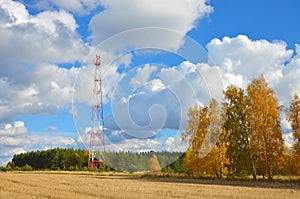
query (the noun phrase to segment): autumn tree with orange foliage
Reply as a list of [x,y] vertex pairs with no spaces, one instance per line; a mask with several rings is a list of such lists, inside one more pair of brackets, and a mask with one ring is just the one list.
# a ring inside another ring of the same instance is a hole
[[190,174],[211,175],[215,175],[220,178],[225,174],[227,174],[227,169],[225,168],[228,162],[226,156],[226,148],[223,142],[219,141],[219,137],[223,130],[221,110],[216,100],[212,99],[209,106],[201,107],[197,105],[190,109],[189,108],[188,117],[189,115],[188,125],[183,135],[183,140],[190,142],[190,147],[187,151],[184,161],[185,166],[187,170]]
[[264,178],[272,179],[275,174],[288,175],[300,174],[300,100],[298,95],[295,95],[294,99],[291,103],[287,116],[291,124],[295,141],[293,149],[289,149],[284,143],[281,127],[280,115],[283,107],[278,102],[275,91],[271,88],[262,75],[260,77],[251,81],[247,86],[247,90],[231,85],[224,92],[224,102],[221,109],[213,99],[208,106],[201,107],[196,105],[188,111],[188,115],[189,119],[186,131],[183,135],[183,140],[190,142],[190,147],[187,151],[184,161],[185,167],[190,174],[202,174],[222,176],[225,172],[228,176],[243,176],[247,177],[251,173],[255,181],[260,175]]
[[189,174],[204,174],[210,171],[206,171],[206,167],[205,162],[202,157],[202,160],[199,155],[199,149],[201,148],[204,141],[205,137],[208,133],[209,119],[209,108],[207,107],[199,107],[201,106],[195,104],[194,107],[190,108],[188,112],[188,119],[189,117],[188,124],[186,130],[183,134],[182,137],[183,141],[185,141],[189,142],[190,146],[186,152],[186,155],[184,159],[184,164]]
[[299,175],[300,175],[300,99],[298,95],[296,94],[295,94],[293,99],[290,104],[290,106],[287,113],[287,120],[290,122],[292,129],[294,140],[293,146],[292,151],[293,149],[293,155],[295,166],[296,174]]
[[161,168],[157,157],[154,153],[150,159],[149,158],[148,167],[149,171],[152,172],[157,173],[161,172]]
[[279,172],[279,169],[281,162],[283,154],[284,144],[280,123],[280,115],[282,107],[278,105],[278,99],[277,99],[274,91],[265,80],[265,78],[261,75],[258,79],[254,79],[247,87],[247,103],[248,107],[246,113],[249,124],[249,130],[250,148],[251,152],[256,158],[256,165],[257,173],[263,176],[263,177],[268,176],[269,179],[272,179],[273,174]]

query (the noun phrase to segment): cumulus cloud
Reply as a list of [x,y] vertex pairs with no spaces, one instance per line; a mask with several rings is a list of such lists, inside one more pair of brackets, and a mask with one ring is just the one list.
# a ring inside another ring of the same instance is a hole
[[[133,136],[144,138],[153,136],[158,131],[162,129],[185,129],[187,121],[187,112],[190,107],[196,103],[201,104],[208,104],[211,98],[221,99],[223,87],[218,71],[215,67],[211,67],[207,64],[194,64],[186,61],[177,66],[169,67],[163,67],[159,65],[153,65],[154,70],[150,70],[150,66],[146,65],[127,74],[120,80],[116,86],[115,91],[112,97],[112,117],[108,117],[105,123],[107,128],[123,130]],[[138,88],[132,87],[128,87],[132,81],[137,79],[136,75],[141,75],[143,80],[143,84],[139,84]],[[147,68],[146,75],[140,72]]]
[[[188,61],[185,61],[177,66],[169,67],[152,64],[153,65],[146,64],[136,68],[132,69],[125,75],[119,74],[116,67],[115,69],[116,77],[122,77],[113,83],[114,89],[111,95],[111,107],[112,113],[106,113],[104,120],[105,122],[105,128],[111,131],[123,131],[133,137],[140,138],[148,138],[152,137],[159,131],[163,129],[184,130],[187,122],[187,112],[190,107],[196,103],[201,105],[207,104],[212,97],[219,99],[222,94],[223,88],[222,81],[217,67],[211,67],[207,64],[194,64]],[[75,104],[76,114],[75,119],[79,132],[85,132],[85,128],[90,124],[91,105],[92,93],[92,86],[87,86],[92,84],[91,76],[94,69],[90,69],[89,76],[87,71],[80,74],[81,81],[87,83],[83,84],[79,84],[79,88],[75,87],[77,101]],[[103,74],[103,82],[105,83],[107,75]],[[80,102],[86,102],[86,107]]]
[[281,102],[287,107],[292,99],[295,93],[300,94],[300,45],[296,45],[296,54],[286,66],[283,71],[283,76],[281,80],[274,86],[278,94],[278,96]]
[[0,94],[0,111],[1,109],[0,118],[0,122],[8,122],[21,115],[45,113],[48,114],[55,114],[59,108],[67,104],[70,104],[72,100],[73,82],[79,70],[75,68],[69,69],[61,68],[55,65],[41,64],[40,67],[34,67],[33,71],[25,71],[21,74],[18,74],[14,77],[0,77],[0,88],[2,92]]
[[300,93],[300,46],[296,45],[295,55],[293,57],[293,50],[287,48],[286,42],[280,41],[252,40],[244,35],[240,35],[233,38],[225,37],[221,40],[217,39],[213,39],[211,42],[207,44],[208,54],[222,72],[223,79],[226,85],[233,84],[245,88],[248,83],[254,78],[256,78],[261,74],[263,74],[272,87],[276,92],[279,99],[280,103],[287,107],[292,98],[294,93]]
[[270,42],[265,40],[252,40],[244,35],[239,35],[233,38],[225,37],[222,40],[218,39],[214,39],[206,45],[209,55],[217,66],[219,66],[224,76],[224,80],[227,85],[232,83],[239,84],[239,86],[244,86],[251,80],[257,77],[261,74],[264,74],[268,82],[274,85],[277,82],[281,79],[283,75],[282,72],[286,62],[289,61],[293,53],[293,50],[286,50],[287,46],[285,42],[281,41],[274,41]]
[[15,1],[5,0],[0,2],[0,35],[2,39],[0,50],[1,59],[0,64],[0,122],[1,126],[0,133],[1,140],[0,149],[3,153],[1,153],[1,158],[8,159],[15,153],[31,150],[42,149],[46,147],[66,146],[74,141],[70,138],[42,136],[29,134],[23,121],[17,121],[12,124],[6,122],[12,122],[14,118],[24,115],[29,115],[42,113],[49,114],[56,113],[59,107],[66,105],[71,103],[71,98],[73,81],[77,73],[78,69],[74,68],[69,69],[61,68],[55,63],[72,62],[83,58],[84,55],[89,49],[82,41],[76,31],[77,25],[73,16],[64,11],[42,12],[36,15],[31,15],[23,4]]
[[209,55],[221,71],[225,85],[233,84],[244,88],[253,78],[257,78],[262,73],[276,92],[281,104],[287,106],[293,95],[293,93],[299,93],[300,89],[299,74],[300,76],[300,60],[299,56],[300,52],[300,47],[296,44],[296,55],[292,58],[293,50],[287,48],[286,42],[280,41],[252,40],[243,34],[233,38],[225,37],[222,40],[214,39],[206,45]]
[[162,0],[164,1],[156,0],[142,0],[144,1],[137,0],[133,1],[125,0],[102,0],[104,11],[94,16],[91,20],[89,26],[92,31],[93,44],[98,44],[111,36],[124,31],[132,29],[150,27],[155,27],[171,29],[179,32],[183,35],[180,37],[174,37],[174,35],[163,32],[158,32],[151,30],[141,30],[137,32],[132,37],[125,40],[118,40],[119,46],[123,47],[135,47],[155,43],[161,44],[162,47],[169,49],[178,49],[182,43],[183,36],[194,27],[198,19],[212,12],[212,7],[206,5],[206,0]]
[[0,64],[0,87],[1,91],[0,98],[0,123],[11,121],[18,116],[42,113],[51,114],[56,113],[59,107],[63,106],[71,103],[72,85],[79,69],[75,68],[68,69],[59,67],[57,64],[71,62],[82,59],[89,50],[89,47],[83,43],[80,37],[76,32],[77,25],[74,17],[70,14],[64,11],[47,11],[41,12],[35,15],[31,15],[23,4],[15,1],[8,0],[0,1],[0,36],[2,39],[0,50],[1,59]]
[[11,136],[22,135],[27,133],[27,130],[25,126],[23,121],[15,121],[13,125],[12,125],[9,123],[1,125],[3,126],[0,130],[0,136],[6,135]]
[[134,89],[141,85],[145,84],[149,79],[152,72],[156,70],[157,69],[156,66],[151,66],[148,64],[147,64],[142,68],[138,68],[136,74],[131,80],[129,84],[130,85],[134,87]]
[[[76,32],[77,25],[73,16],[65,11],[45,11],[35,15],[30,15],[24,5],[18,2],[9,0],[5,0],[0,2],[0,18],[4,19],[1,20],[0,33],[2,40],[0,51],[2,57],[1,64],[6,66],[8,70],[12,67],[12,61],[15,61],[14,65],[20,61],[25,62],[31,61],[38,62],[36,61],[65,62],[79,60],[88,52],[88,48],[82,41],[80,37]],[[8,61],[4,65],[3,61]]]

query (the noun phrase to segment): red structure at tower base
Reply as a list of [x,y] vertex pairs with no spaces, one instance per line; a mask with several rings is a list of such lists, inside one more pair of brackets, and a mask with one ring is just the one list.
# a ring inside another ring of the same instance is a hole
[[91,170],[93,170],[101,168],[101,167],[105,167],[105,164],[101,161],[103,160],[94,160],[92,161],[91,159],[88,163],[88,168]]

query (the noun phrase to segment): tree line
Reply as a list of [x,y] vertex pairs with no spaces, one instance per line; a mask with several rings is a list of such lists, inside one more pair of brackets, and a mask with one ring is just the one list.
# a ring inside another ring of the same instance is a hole
[[64,170],[62,169],[69,170],[83,170],[87,169],[88,157],[88,151],[80,149],[67,148],[65,149],[59,148],[50,149],[39,151],[34,151],[23,153],[13,155],[12,161],[8,163],[6,168],[17,169],[22,168],[26,165],[31,166],[33,170]]
[[[196,105],[189,109],[188,114],[189,118],[186,130],[183,134],[183,141],[189,142],[190,146],[186,153],[184,160],[184,165],[188,173],[195,175],[216,175],[217,177],[228,176],[245,176],[252,175],[255,180],[260,176],[264,178],[272,179],[274,175],[300,175],[300,103],[299,96],[295,94],[289,108],[285,109],[279,103],[275,93],[262,75],[258,78],[253,80],[248,85],[246,90],[232,85],[226,88],[224,92],[224,101],[219,104],[214,98],[210,102],[208,106],[202,106]],[[292,148],[289,148],[285,145],[280,124],[280,117],[283,110],[286,114],[287,119],[291,124],[294,140]]]
[[[9,162],[5,168],[1,168],[3,170],[64,170],[83,171],[87,171],[89,151],[88,150],[68,148],[67,149],[59,148],[50,149],[41,151],[33,151],[14,155],[11,162]],[[130,172],[141,171],[155,171],[159,170],[173,172],[177,170],[181,172],[184,171],[182,162],[182,158],[177,159],[183,153],[175,152],[169,152],[165,151],[161,152],[153,152],[153,151],[137,153],[128,151],[120,151],[116,152],[105,152],[104,154],[106,167],[99,168],[99,171],[126,171]],[[172,163],[175,159],[176,165],[173,166],[174,163],[164,168],[160,168],[160,165],[166,165]],[[176,162],[180,162],[180,164],[176,163]]]

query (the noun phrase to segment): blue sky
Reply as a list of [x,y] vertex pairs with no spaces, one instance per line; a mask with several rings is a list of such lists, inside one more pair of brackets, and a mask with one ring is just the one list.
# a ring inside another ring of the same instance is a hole
[[212,38],[223,38],[224,36],[235,37],[236,35],[243,34],[254,40],[265,39],[269,41],[276,40],[284,40],[288,45],[288,47],[293,49],[295,44],[299,42],[299,36],[300,30],[298,26],[300,23],[298,20],[299,16],[298,7],[299,9],[299,3],[291,0],[283,1],[278,0],[272,1],[273,0],[257,1],[259,0],[249,1],[230,0],[224,1],[212,0],[210,4],[214,7],[214,13],[209,16],[209,17],[199,21],[199,28],[191,32],[197,34],[201,34],[199,41],[202,45],[206,45]]
[[[211,96],[217,96],[223,88],[230,84],[245,87],[248,82],[262,73],[277,93],[281,104],[287,106],[294,92],[300,92],[300,45],[300,23],[299,2],[291,0],[281,1],[277,0],[251,1],[229,0],[225,1],[217,0],[206,1],[202,0],[139,0],[134,1],[124,0],[81,0],[65,1],[49,0],[31,1],[23,0],[17,1],[5,0],[0,2],[0,90],[0,164],[4,166],[14,153],[58,147],[82,147],[86,141],[80,141],[80,137],[87,139],[88,131],[91,115],[90,111],[93,81],[93,63],[96,52],[102,55],[104,90],[104,112],[108,139],[113,144],[112,149],[141,151],[154,150],[176,150],[180,144],[179,134],[186,127],[186,110],[195,103],[206,104]],[[287,140],[291,138],[289,123],[282,117],[282,126]],[[131,120],[125,119],[128,112]]]

